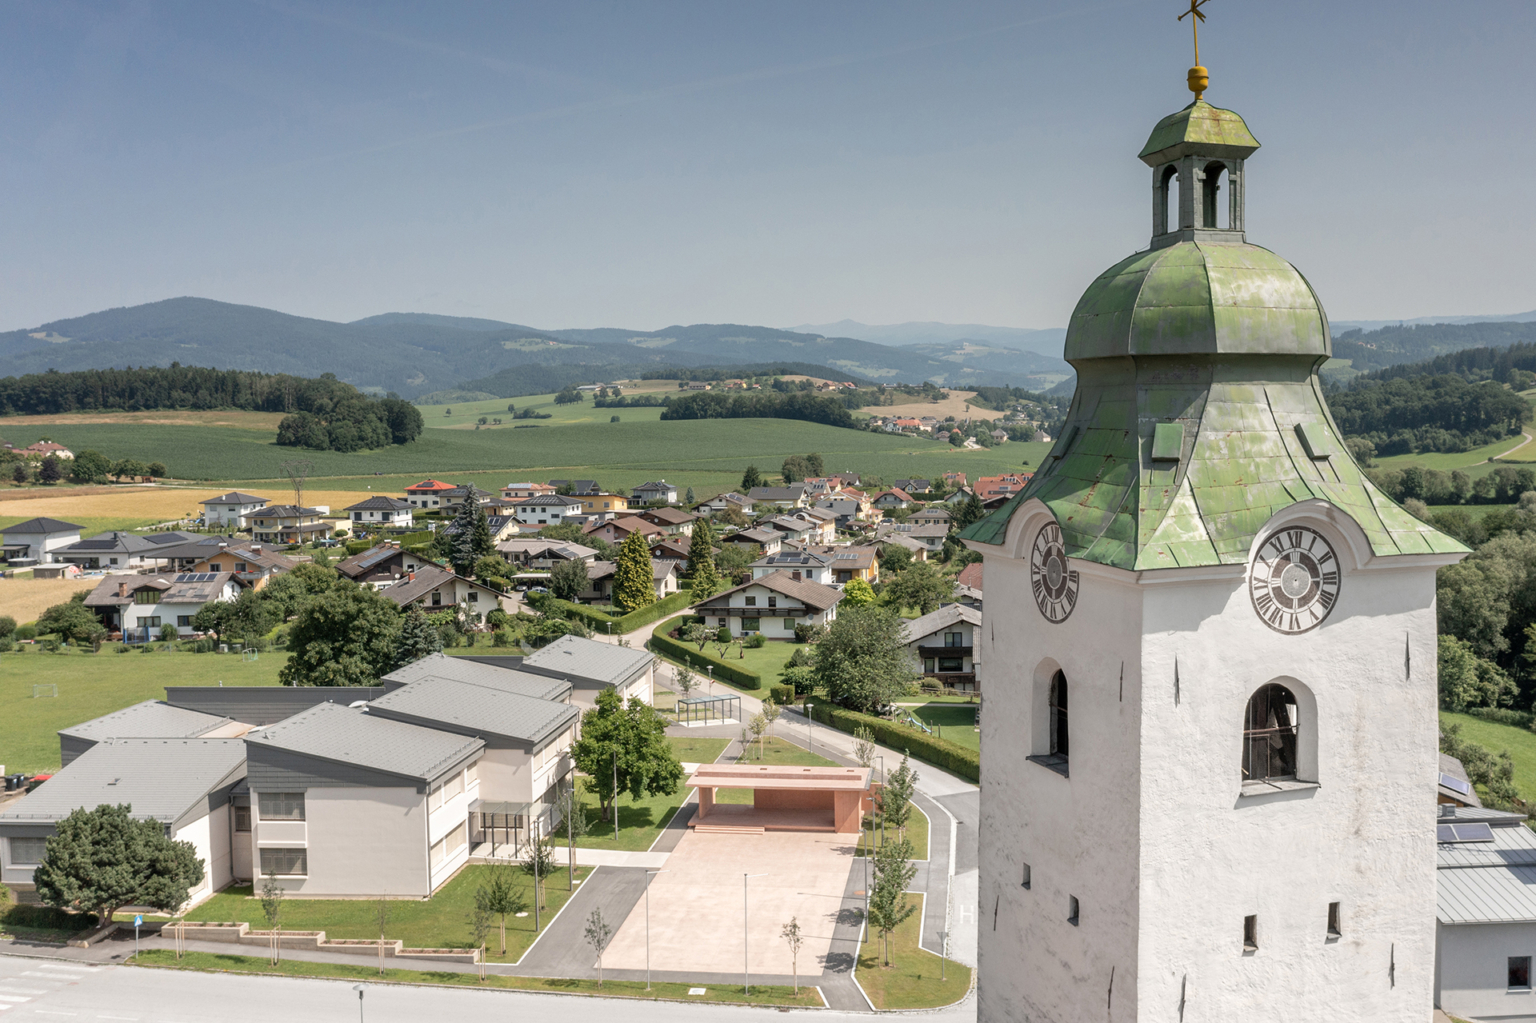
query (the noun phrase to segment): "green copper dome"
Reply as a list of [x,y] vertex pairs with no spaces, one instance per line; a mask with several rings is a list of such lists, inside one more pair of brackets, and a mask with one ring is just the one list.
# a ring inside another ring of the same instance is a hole
[[[1129,570],[1244,564],[1256,538],[1275,514],[1301,501],[1326,500],[1358,522],[1377,556],[1463,552],[1466,547],[1412,516],[1383,494],[1354,463],[1327,408],[1316,372],[1332,353],[1327,318],[1315,293],[1296,267],[1267,250],[1247,243],[1242,228],[1241,162],[1258,147],[1240,117],[1199,102],[1160,123],[1143,154],[1164,189],[1175,174],[1205,192],[1202,204],[1180,192],[1182,226],[1171,229],[1155,206],[1153,247],[1124,259],[1094,280],[1080,299],[1069,323],[1064,356],[1078,371],[1077,388],[1061,435],[1027,486],[1001,508],[960,534],[973,545],[1001,545],[1017,508],[1036,499],[1056,516],[1069,557]],[[1213,187],[1223,174],[1234,174],[1233,227],[1215,230]]]
[[1289,354],[1328,357],[1332,350],[1326,317],[1308,282],[1291,264],[1259,246],[1188,241],[1130,256],[1105,272],[1085,291],[1071,317],[1063,356],[1069,361],[1130,355],[1221,354]]

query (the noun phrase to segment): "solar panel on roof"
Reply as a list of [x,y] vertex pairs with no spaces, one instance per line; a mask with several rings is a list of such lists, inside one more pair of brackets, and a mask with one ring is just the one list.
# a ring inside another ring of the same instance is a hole
[[1439,784],[1444,787],[1465,795],[1470,795],[1472,791],[1471,783],[1444,773],[1439,774]]
[[1473,823],[1452,825],[1458,842],[1493,842],[1493,836],[1491,826],[1486,823]]
[[1456,841],[1454,826],[1447,824],[1441,824],[1437,826],[1437,842],[1444,843],[1452,843]]

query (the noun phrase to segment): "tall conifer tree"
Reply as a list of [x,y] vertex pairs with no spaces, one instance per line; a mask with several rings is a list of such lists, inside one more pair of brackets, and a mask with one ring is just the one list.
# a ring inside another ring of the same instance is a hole
[[700,517],[694,523],[690,539],[689,553],[686,565],[686,573],[692,581],[692,597],[697,600],[713,595],[719,588],[720,582],[713,555],[714,539],[712,527],[709,519]]
[[643,535],[638,530],[629,534],[621,544],[615,562],[614,603],[627,613],[655,602],[653,569],[649,547]]

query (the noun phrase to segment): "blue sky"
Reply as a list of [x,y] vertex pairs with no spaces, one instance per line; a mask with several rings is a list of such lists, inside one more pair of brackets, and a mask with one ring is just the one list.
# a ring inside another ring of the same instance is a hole
[[[490,317],[549,327],[930,320],[1059,327],[1096,273],[1147,243],[1150,172],[1134,158],[1156,119],[1185,105],[1191,34],[1173,2],[978,3],[531,3],[91,2],[44,0],[0,5],[0,330],[179,295],[197,295],[335,320],[401,310]],[[1536,307],[1531,268],[1535,6],[1522,0],[1358,2],[1211,0],[1200,53],[1213,78],[1209,101],[1241,112],[1264,147],[1248,164],[1248,237],[1296,262],[1339,320],[1514,312]]]

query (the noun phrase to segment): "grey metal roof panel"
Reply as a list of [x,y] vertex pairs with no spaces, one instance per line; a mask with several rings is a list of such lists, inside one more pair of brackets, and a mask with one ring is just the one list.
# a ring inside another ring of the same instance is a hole
[[47,517],[38,517],[4,528],[0,533],[10,533],[29,534],[78,531],[84,527],[78,525]]
[[447,770],[484,747],[484,741],[430,728],[368,715],[363,711],[329,703],[319,704],[292,717],[249,734],[245,740],[252,746],[278,749],[343,764],[347,764],[430,783]]
[[0,825],[59,820],[78,808],[93,808],[102,804],[129,804],[135,818],[173,822],[204,805],[209,793],[244,776],[246,749],[243,739],[159,738],[114,738],[95,744],[30,794],[0,813]]
[[174,706],[222,716],[250,725],[266,725],[276,723],[321,703],[336,703],[344,706],[358,700],[370,700],[384,695],[387,690],[383,687],[243,686],[166,686],[167,702]]
[[1487,866],[1437,870],[1437,919],[1444,924],[1472,924],[1536,922],[1536,866]]
[[524,658],[523,666],[526,670],[553,677],[588,680],[605,685],[619,685],[629,680],[654,661],[654,655],[644,650],[603,643],[573,636],[565,636]]
[[153,700],[148,700],[121,710],[60,730],[59,734],[83,739],[100,740],[111,738],[186,738],[199,736],[232,722],[231,718],[218,716]]
[[960,604],[948,604],[927,615],[903,623],[903,631],[906,642],[910,643],[949,627],[964,623],[977,627],[981,625],[982,616],[980,611],[973,607]]
[[1502,822],[1521,823],[1528,819],[1526,814],[1481,807],[1456,806],[1448,804],[1438,804],[1437,809],[1436,823],[1479,822]]
[[371,702],[368,708],[370,716],[400,716],[431,726],[439,724],[461,734],[499,737],[535,745],[569,727],[580,717],[580,710],[569,704],[534,698],[518,693],[466,682],[428,678],[407,685]]
[[222,495],[198,502],[205,505],[214,504],[229,504],[236,505],[256,503],[261,504],[268,504],[270,499],[237,491],[233,491]]
[[483,686],[540,700],[552,701],[563,700],[573,687],[565,680],[438,653],[434,653],[383,676],[380,681],[387,686],[398,687],[430,679],[437,679]]

